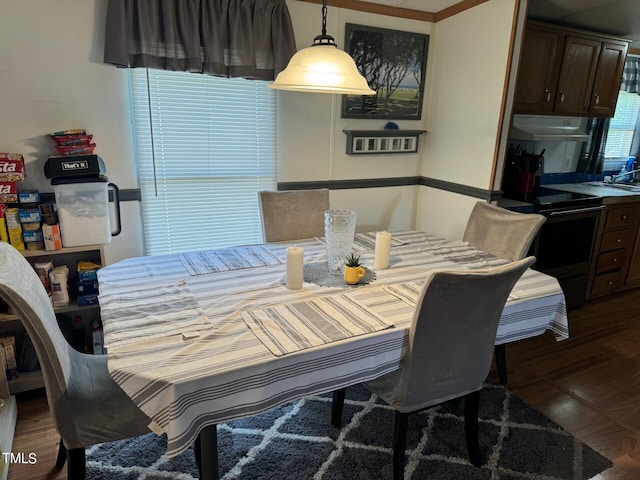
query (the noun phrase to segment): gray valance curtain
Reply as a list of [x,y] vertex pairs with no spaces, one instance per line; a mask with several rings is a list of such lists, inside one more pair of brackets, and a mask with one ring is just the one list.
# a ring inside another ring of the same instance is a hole
[[627,92],[640,94],[640,57],[636,56],[628,56],[625,61],[621,86],[620,90]]
[[294,35],[289,12],[284,0],[109,0],[106,23],[104,62],[121,67],[142,67],[178,71],[196,72],[218,76],[266,80],[273,80],[278,73],[285,68],[292,55],[296,52]]

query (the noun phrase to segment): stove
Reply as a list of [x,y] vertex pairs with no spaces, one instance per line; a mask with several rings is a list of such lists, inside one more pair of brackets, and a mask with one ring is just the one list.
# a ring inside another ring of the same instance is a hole
[[530,202],[534,204],[536,212],[544,214],[545,212],[587,208],[595,206],[602,205],[602,197],[578,193],[562,191],[543,187],[539,187],[536,192],[536,196]]
[[586,298],[594,244],[600,217],[604,206],[601,197],[540,187],[536,190],[535,197],[531,200],[537,213],[544,215],[547,219],[541,228],[533,243],[530,253],[538,258],[534,268],[557,278],[564,292],[567,308],[573,308],[582,305]]

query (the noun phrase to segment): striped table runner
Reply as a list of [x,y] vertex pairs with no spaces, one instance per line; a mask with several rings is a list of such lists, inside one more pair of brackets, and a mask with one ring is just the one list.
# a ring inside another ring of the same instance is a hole
[[279,356],[305,349],[393,327],[379,318],[371,311],[348,294],[340,294],[317,299],[242,312],[242,318],[251,330],[274,355]]
[[180,260],[185,268],[192,276],[224,271],[280,264],[284,261],[262,246],[248,246],[242,247],[184,253],[179,255]]
[[198,304],[184,280],[170,284],[149,284],[143,289],[131,289],[125,292],[121,291],[115,294],[101,293],[99,298],[104,331],[104,343],[110,348],[143,339],[150,339],[186,333],[194,333],[200,330],[210,328],[211,324]]

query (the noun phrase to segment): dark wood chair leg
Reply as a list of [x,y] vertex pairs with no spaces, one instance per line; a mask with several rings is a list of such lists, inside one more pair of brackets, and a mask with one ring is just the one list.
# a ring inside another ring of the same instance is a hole
[[404,476],[405,460],[406,441],[408,422],[408,413],[404,413],[397,411],[395,413],[395,420],[393,442],[393,476],[394,480],[403,480]]
[[465,403],[464,407],[465,425],[465,435],[470,462],[475,466],[480,466],[482,463],[480,456],[478,423],[480,390],[468,394],[464,397]]
[[505,385],[507,382],[506,352],[506,344],[502,344],[494,346],[494,355],[500,384]]
[[56,464],[55,464],[58,469],[60,469],[65,465],[67,458],[67,451],[64,445],[62,438],[61,437],[58,452],[56,460]]
[[218,459],[217,436],[217,425],[211,425],[204,428],[196,438],[194,452],[200,480],[218,480]]
[[332,425],[340,429],[346,392],[346,387],[333,391],[332,412],[331,421]]
[[68,480],[85,480],[86,472],[85,448],[75,448],[73,449],[67,449],[67,468],[68,472],[67,476]]

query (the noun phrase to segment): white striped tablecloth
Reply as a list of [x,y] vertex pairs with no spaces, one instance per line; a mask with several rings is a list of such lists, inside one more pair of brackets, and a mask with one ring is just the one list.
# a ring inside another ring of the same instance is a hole
[[[393,232],[390,268],[376,271],[376,278],[370,285],[357,287],[328,287],[306,282],[301,290],[289,290],[284,286],[286,249],[290,242],[238,248],[244,252],[251,252],[254,266],[243,263],[232,251],[140,257],[124,260],[99,270],[100,307],[104,324],[109,370],[115,381],[152,420],[151,429],[168,436],[167,455],[172,457],[186,450],[205,426],[256,414],[283,403],[308,394],[325,392],[375,378],[399,367],[414,309],[415,299],[426,273],[434,268],[484,268],[506,262],[461,243],[420,232]],[[367,321],[377,317],[380,325],[354,335],[319,332],[316,338],[305,338],[289,352],[276,355],[259,339],[246,322],[246,318],[268,319],[280,308],[291,312],[290,305],[301,307],[298,311],[330,305],[345,305],[336,301],[346,295],[366,312]],[[505,307],[498,329],[496,345],[537,335],[550,329],[558,339],[568,338],[568,325],[563,292],[555,278],[529,269],[517,283]],[[326,260],[323,238],[295,242],[304,249],[305,263]],[[373,268],[372,234],[358,234],[354,246],[366,268]],[[224,267],[215,266],[217,261],[223,261]]]

